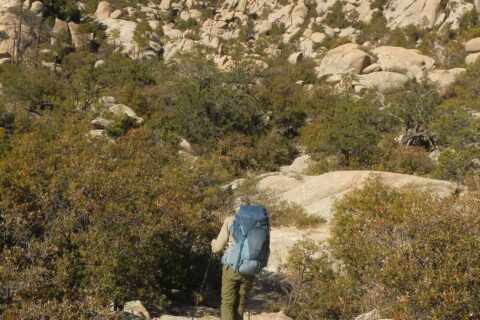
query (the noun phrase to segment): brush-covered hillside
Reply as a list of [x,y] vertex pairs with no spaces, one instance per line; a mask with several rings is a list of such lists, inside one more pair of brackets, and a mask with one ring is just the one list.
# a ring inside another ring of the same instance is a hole
[[208,316],[218,309],[221,267],[218,257],[210,257],[210,244],[236,199],[264,204],[271,214],[272,254],[268,268],[259,278],[250,302],[256,319],[355,319],[391,318],[396,319],[480,319],[479,187],[480,183],[480,1],[452,0],[167,0],[136,1],[0,0],[0,317],[7,319],[140,319],[171,314],[186,315],[196,301]]

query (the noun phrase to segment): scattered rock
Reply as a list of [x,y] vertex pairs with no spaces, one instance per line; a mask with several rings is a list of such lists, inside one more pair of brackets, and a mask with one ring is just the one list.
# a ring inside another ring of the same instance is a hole
[[170,10],[171,4],[171,0],[162,0],[159,7],[161,9],[159,10],[163,10],[165,11]]
[[105,137],[105,131],[100,129],[89,130],[89,135],[92,137]]
[[114,97],[110,96],[104,96],[98,99],[100,100],[98,101],[99,105],[103,107],[108,107],[106,108],[113,106],[115,103],[116,105],[116,99]]
[[324,42],[327,37],[324,33],[316,32],[311,34],[310,38],[314,43],[319,44],[323,42]]
[[30,11],[35,15],[40,16],[42,15],[44,10],[44,6],[42,2],[40,1],[35,1],[31,4],[30,9]]
[[476,52],[480,51],[480,37],[476,38],[474,38],[470,40],[465,43],[465,50],[468,52]]
[[192,150],[191,144],[185,139],[182,138],[179,144],[179,147],[183,150],[189,152],[193,151]]
[[380,315],[378,311],[378,310],[375,309],[367,313],[361,315],[355,318],[355,320],[380,320]]
[[288,62],[291,64],[296,64],[302,60],[304,55],[302,52],[297,52],[292,54],[291,54],[288,59]]
[[128,117],[134,119],[139,124],[143,123],[143,118],[137,116],[135,112],[129,107],[122,104],[115,104],[110,107],[109,107],[108,111],[112,113],[115,117],[123,118],[124,117]]
[[465,60],[465,64],[468,65],[474,64],[480,56],[480,52],[476,53],[473,53],[466,56]]
[[99,20],[103,20],[110,17],[110,15],[112,12],[112,8],[110,4],[106,1],[100,1],[98,5],[97,9],[94,15],[94,18],[99,21]]
[[150,314],[142,304],[141,302],[137,300],[138,301],[133,301],[127,302],[124,306],[124,311],[132,314],[137,316],[141,316],[145,318],[146,319],[150,319]]
[[91,121],[91,123],[95,130],[96,129],[100,129],[102,130],[110,128],[112,126],[113,122],[112,120],[108,120],[104,118],[100,117],[97,118]]
[[255,25],[254,30],[257,34],[265,34],[271,31],[272,29],[272,24],[270,21],[266,20],[263,21],[259,23],[260,24]]
[[118,10],[113,11],[110,15],[110,18],[115,19],[119,19],[123,17],[124,13],[122,10],[116,9]]
[[346,27],[348,28],[341,29],[341,30],[338,35],[338,37],[347,37],[347,38],[351,36],[356,32],[355,28],[351,27]]
[[308,13],[308,9],[303,1],[299,1],[299,2],[293,9],[291,15],[291,26],[300,26],[303,24]]

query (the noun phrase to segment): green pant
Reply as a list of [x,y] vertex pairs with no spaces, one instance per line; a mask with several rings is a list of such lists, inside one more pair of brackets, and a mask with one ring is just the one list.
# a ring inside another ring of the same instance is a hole
[[221,312],[221,320],[242,320],[245,307],[245,303],[246,297],[253,284],[254,276],[242,275],[234,272],[234,270],[230,267],[223,267],[222,280],[221,301],[222,299]]

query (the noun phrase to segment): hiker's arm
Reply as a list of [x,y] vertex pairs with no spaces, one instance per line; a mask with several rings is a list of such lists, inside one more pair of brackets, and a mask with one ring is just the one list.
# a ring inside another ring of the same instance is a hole
[[224,222],[220,231],[217,237],[217,238],[212,241],[212,250],[214,253],[218,253],[222,252],[227,245],[228,243],[229,238],[228,221],[228,217]]

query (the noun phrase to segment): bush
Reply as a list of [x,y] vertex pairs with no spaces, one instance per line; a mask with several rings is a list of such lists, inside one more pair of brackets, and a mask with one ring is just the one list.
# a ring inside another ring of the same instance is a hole
[[217,231],[213,212],[223,207],[229,193],[218,188],[219,182],[207,172],[186,160],[178,159],[176,141],[150,129],[133,129],[113,143],[100,139],[89,140],[85,138],[87,122],[76,115],[62,118],[61,125],[48,128],[52,133],[46,134],[48,122],[27,133],[14,135],[12,139],[13,148],[0,162],[0,210],[2,214],[0,222],[0,270],[2,278],[0,289],[0,310],[16,306],[26,319],[38,319],[45,316],[79,320],[81,312],[88,310],[103,311],[112,301],[117,307],[129,300],[142,300],[152,310],[163,308],[171,289],[186,291],[198,288],[201,272],[195,269],[204,270],[209,254],[209,241]]
[[340,319],[351,318],[357,314],[370,310],[377,307],[386,318],[445,319],[460,318],[471,319],[480,317],[480,310],[476,302],[480,297],[479,283],[480,271],[475,267],[480,261],[478,248],[479,216],[480,203],[474,195],[459,198],[449,197],[440,200],[430,193],[394,189],[374,179],[362,189],[350,193],[336,204],[329,251],[310,262],[311,254],[292,256],[293,269],[299,264],[315,270],[305,277],[303,288],[292,308],[300,319]]
[[341,2],[337,1],[330,9],[326,16],[326,17],[325,21],[328,26],[340,28],[345,28],[349,26],[349,22],[346,18],[346,16],[344,12],[343,11],[343,6]]
[[387,156],[387,160],[383,167],[387,171],[396,172],[406,174],[425,175],[430,173],[435,167],[434,163],[429,157],[428,153],[425,149],[418,147],[400,147],[400,148],[393,150],[391,154]]
[[317,114],[318,120],[309,124],[302,129],[302,133],[300,139],[306,147],[308,152],[319,154],[324,157],[332,156],[336,156],[340,161],[339,165],[344,167],[369,166],[375,163],[379,154],[378,144],[381,138],[382,128],[382,116],[376,105],[367,100],[354,100],[348,96],[340,96],[333,99],[328,99],[318,106]]

